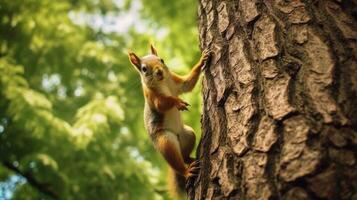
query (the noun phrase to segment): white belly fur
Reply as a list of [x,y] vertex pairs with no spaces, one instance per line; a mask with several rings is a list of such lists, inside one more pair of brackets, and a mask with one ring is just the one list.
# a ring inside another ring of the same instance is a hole
[[[165,113],[164,122],[164,128],[165,128],[177,134],[180,134],[183,130],[183,123],[181,117],[180,111],[175,107],[173,107]],[[177,96],[177,95],[174,88],[174,83],[168,79],[165,79],[166,84],[161,84],[161,87],[159,87],[159,90],[162,94],[170,96]]]
[[164,128],[169,130],[177,134],[179,134],[182,132],[183,128],[183,124],[179,110],[176,108],[172,108],[165,114],[164,121]]

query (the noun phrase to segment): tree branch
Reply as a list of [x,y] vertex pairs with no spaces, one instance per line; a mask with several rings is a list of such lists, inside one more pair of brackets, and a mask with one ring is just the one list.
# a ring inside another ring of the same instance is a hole
[[58,199],[58,194],[49,188],[49,185],[45,183],[41,183],[33,177],[31,173],[27,172],[22,172],[19,168],[15,166],[10,162],[6,161],[2,161],[3,166],[26,178],[27,182],[29,183],[35,188],[44,194],[45,194],[55,199]]

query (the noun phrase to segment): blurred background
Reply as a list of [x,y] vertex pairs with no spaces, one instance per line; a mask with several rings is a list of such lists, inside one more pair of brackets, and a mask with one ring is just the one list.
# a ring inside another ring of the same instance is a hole
[[[188,73],[200,56],[196,23],[197,6],[195,1],[187,0],[174,1],[158,0],[89,0],[85,1],[73,0],[0,0],[0,195],[0,199],[105,199],[168,199],[166,187],[167,164],[154,149],[143,127],[143,108],[144,104],[139,76],[130,64],[126,54],[129,49],[141,56],[148,54],[150,41],[154,44],[170,69],[180,74]],[[200,136],[200,82],[193,92],[182,97],[191,104],[190,112],[183,112],[185,123],[193,127]]]

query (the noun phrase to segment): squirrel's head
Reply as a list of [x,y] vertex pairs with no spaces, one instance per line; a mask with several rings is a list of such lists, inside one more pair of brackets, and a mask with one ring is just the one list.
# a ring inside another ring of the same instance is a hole
[[153,46],[153,45],[150,46],[151,52],[152,53],[141,58],[138,57],[135,53],[131,52],[130,51],[128,55],[131,63],[134,67],[140,74],[142,81],[147,85],[145,86],[153,87],[159,83],[160,82],[166,79],[169,74],[169,73],[168,69],[163,60],[158,56],[157,51]]

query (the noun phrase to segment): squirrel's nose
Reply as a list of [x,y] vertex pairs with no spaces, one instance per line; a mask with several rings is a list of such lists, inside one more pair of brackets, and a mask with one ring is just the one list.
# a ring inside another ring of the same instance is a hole
[[159,69],[157,70],[156,71],[156,75],[158,76],[162,76],[163,75],[163,71]]
[[163,75],[163,71],[161,69],[157,69],[155,72],[156,77],[160,80],[162,80],[164,78]]

